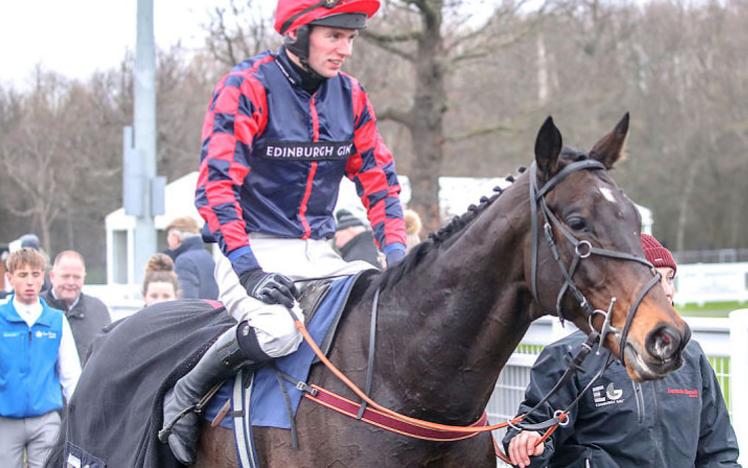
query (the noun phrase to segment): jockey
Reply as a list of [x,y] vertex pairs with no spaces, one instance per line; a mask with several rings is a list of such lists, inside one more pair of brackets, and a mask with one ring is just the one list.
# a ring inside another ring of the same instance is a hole
[[[339,70],[351,54],[353,41],[380,7],[380,0],[278,0],[274,27],[283,37],[283,46],[276,52],[266,51],[237,65],[216,85],[205,117],[196,204],[212,237],[219,243],[224,256],[216,262],[215,276],[220,290],[219,299],[239,324],[221,335],[192,370],[178,381],[164,402],[164,425],[169,426],[182,410],[196,403],[212,386],[232,375],[239,367],[286,355],[296,350],[302,340],[290,313],[303,320],[296,301],[298,291],[293,280],[359,272],[374,267],[363,261],[347,263],[334,251],[329,240],[335,233],[334,209],[342,175],[354,181],[374,232],[375,241],[391,266],[405,254],[405,229],[394,162],[377,129],[375,113],[362,86],[355,79]],[[197,415],[190,413],[175,422],[167,441],[178,461],[193,464],[198,433]]]

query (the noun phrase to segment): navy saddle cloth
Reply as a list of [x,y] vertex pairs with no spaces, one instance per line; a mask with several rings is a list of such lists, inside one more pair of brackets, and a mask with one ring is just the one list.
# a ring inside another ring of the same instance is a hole
[[[272,427],[286,429],[292,428],[281,387],[282,384],[290,398],[291,414],[295,415],[304,393],[291,383],[278,377],[275,368],[294,378],[294,380],[306,382],[313,363],[317,360],[312,350],[306,342],[302,342],[298,350],[290,355],[274,360],[274,366],[266,366],[256,370],[251,389],[250,420],[252,426]],[[343,309],[357,276],[339,278],[332,282],[319,301],[319,305],[305,324],[314,341],[326,352],[338,323]],[[208,404],[204,413],[206,419],[212,420],[224,405],[231,397],[233,382],[230,378]],[[232,418],[222,418],[221,427],[233,428]]]

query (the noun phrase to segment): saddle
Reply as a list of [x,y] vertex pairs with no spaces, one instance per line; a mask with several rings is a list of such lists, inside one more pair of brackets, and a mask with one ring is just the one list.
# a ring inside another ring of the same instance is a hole
[[[323,279],[311,282],[304,288],[298,300],[299,304],[304,316],[305,323],[310,323],[330,291],[334,279]],[[323,342],[318,344],[327,355],[344,309],[345,301],[341,305],[337,311],[334,321]],[[320,361],[315,356],[315,363]]]
[[[304,385],[312,368],[319,360],[306,343],[302,343],[297,351],[289,355],[274,360],[262,367],[249,370],[245,369],[243,387],[250,389],[252,396],[251,403],[247,405],[251,421],[246,425],[291,429],[293,418],[304,391]],[[326,355],[329,353],[347,301],[353,287],[365,272],[350,277],[312,282],[305,287],[299,299],[299,303],[303,311],[307,328],[317,344]],[[228,413],[233,393],[235,401],[238,395],[233,387],[233,381],[226,381],[204,408],[203,416],[214,426],[220,425],[226,429],[237,428],[233,420],[223,417]],[[254,374],[250,381],[252,370]]]

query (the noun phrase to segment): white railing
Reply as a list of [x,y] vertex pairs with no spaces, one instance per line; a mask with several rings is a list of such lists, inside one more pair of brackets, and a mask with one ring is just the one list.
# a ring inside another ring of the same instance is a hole
[[677,292],[675,299],[678,304],[695,303],[701,305],[710,302],[721,302],[732,301],[743,302],[748,301],[748,262],[740,263],[688,264],[678,266],[677,276],[675,280]]
[[[745,464],[748,460],[748,402],[739,396],[748,388],[748,308],[731,312],[729,318],[714,319],[685,317],[692,331],[693,339],[697,340],[704,350],[714,368],[730,411],[733,425],[742,450],[741,463]],[[498,422],[514,417],[518,408],[524,397],[524,392],[530,378],[530,370],[540,351],[540,347],[550,344],[574,330],[573,325],[567,329],[561,328],[558,320],[550,317],[543,317],[532,324],[521,344],[519,349],[525,352],[515,352],[510,358],[500,375],[487,408],[491,422]],[[494,434],[500,441],[504,434],[498,431]]]

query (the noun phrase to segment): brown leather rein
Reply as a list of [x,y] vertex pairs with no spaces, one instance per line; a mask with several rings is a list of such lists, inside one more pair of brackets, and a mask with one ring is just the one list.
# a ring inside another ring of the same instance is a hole
[[[417,439],[445,441],[452,440],[461,440],[473,437],[481,433],[494,431],[518,424],[525,418],[526,414],[521,415],[505,422],[489,425],[485,414],[476,422],[467,426],[456,426],[437,423],[407,416],[384,407],[372,399],[354,383],[325,356],[307,330],[303,322],[295,318],[295,326],[320,361],[344,384],[369,407],[365,409],[362,420],[387,430]],[[333,392],[312,384],[312,391],[307,391],[304,395],[307,399],[356,419],[356,413],[361,407],[360,403],[353,402]],[[496,456],[506,463],[511,464],[511,460],[502,452],[495,439],[491,436],[495,450]],[[560,423],[556,423],[547,429],[539,441],[538,445],[545,442],[553,433]],[[367,414],[383,414],[389,424],[372,422],[373,418]],[[561,412],[556,415],[562,425],[568,418],[568,413]],[[343,404],[344,401],[350,408],[347,412]]]

